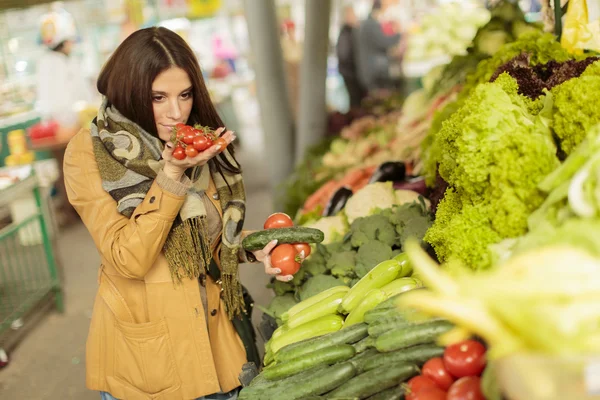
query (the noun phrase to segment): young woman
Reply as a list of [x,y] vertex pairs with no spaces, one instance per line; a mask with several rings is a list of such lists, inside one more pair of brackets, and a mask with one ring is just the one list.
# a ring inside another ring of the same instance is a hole
[[[265,271],[283,281],[291,279],[270,266],[269,254],[276,243],[272,242],[260,252],[246,253],[240,246],[245,212],[245,196],[240,167],[229,144],[235,139],[234,133],[224,129],[204,84],[198,63],[192,51],[178,35],[164,28],[149,28],[132,33],[116,50],[99,76],[98,89],[105,99],[90,129],[81,130],[71,141],[65,154],[64,173],[69,198],[93,238],[101,256],[99,283],[87,344],[87,387],[102,392],[103,399],[236,399],[242,366],[250,360],[258,362],[253,333],[248,332],[248,307],[238,275],[238,262],[262,261]],[[228,145],[223,152],[215,145],[192,158],[178,160],[173,157],[172,131],[177,123],[198,124],[215,128]]]

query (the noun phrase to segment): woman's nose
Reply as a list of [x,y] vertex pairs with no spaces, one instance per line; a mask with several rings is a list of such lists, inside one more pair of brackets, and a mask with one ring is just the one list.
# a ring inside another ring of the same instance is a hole
[[175,100],[170,102],[169,107],[168,117],[172,119],[179,119],[181,116],[181,110],[179,104],[177,100]]

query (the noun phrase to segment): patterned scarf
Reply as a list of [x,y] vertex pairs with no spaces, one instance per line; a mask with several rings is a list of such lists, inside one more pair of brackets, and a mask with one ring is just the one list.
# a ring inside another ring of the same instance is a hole
[[[188,192],[183,205],[166,240],[163,250],[168,261],[171,274],[174,282],[179,282],[184,278],[198,278],[201,273],[207,274],[212,255],[210,249],[207,220],[207,213],[202,199],[212,177],[218,193],[223,213],[223,232],[220,259],[224,300],[228,314],[231,319],[245,310],[238,268],[238,254],[241,244],[241,232],[245,216],[245,193],[241,175],[228,173],[224,170],[222,175],[216,171],[213,160],[206,165],[192,169],[191,176],[192,185]],[[118,211],[129,218],[140,203],[141,204],[163,164],[161,157],[163,146],[162,141],[145,131],[138,125],[129,120],[113,107],[108,106],[105,98],[91,127],[91,132],[95,157],[99,167],[103,188],[116,200]],[[227,150],[224,154],[233,165],[237,165]]]

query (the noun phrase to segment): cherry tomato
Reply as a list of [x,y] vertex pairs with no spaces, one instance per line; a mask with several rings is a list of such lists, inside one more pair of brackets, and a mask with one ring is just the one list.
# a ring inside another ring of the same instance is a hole
[[175,159],[179,160],[183,160],[186,156],[186,152],[184,148],[179,146],[177,146],[173,151],[173,153],[172,154]]
[[447,395],[447,400],[486,400],[481,390],[481,381],[479,377],[473,376],[469,376],[461,378],[454,383],[450,388]]
[[410,379],[407,383],[408,388],[406,398],[406,400],[414,400],[419,393],[425,389],[433,388],[437,389],[436,383],[429,378],[422,375],[418,375]]
[[182,140],[184,143],[189,145],[193,144],[194,139],[196,136],[196,134],[191,130],[186,130],[182,139]]
[[293,245],[299,255],[303,252],[303,257],[304,259],[308,257],[311,253],[311,248],[309,244],[305,243],[295,243]]
[[281,270],[281,275],[293,275],[298,272],[300,268],[300,264],[298,261],[298,255],[295,248],[290,244],[283,244],[277,246],[272,252],[270,256],[272,266]]
[[437,357],[431,359],[424,364],[422,371],[423,376],[427,377],[433,381],[441,390],[447,391],[454,382],[455,378],[447,371],[444,365],[443,359],[441,357]]
[[178,123],[174,126],[176,126],[176,128],[180,130],[187,126],[186,124],[182,123]]
[[413,395],[413,397],[406,397],[406,400],[446,400],[447,393],[437,387],[427,387]]
[[213,144],[212,140],[207,137],[203,135],[199,135],[201,136],[196,136],[193,141],[193,147],[199,152],[201,152],[207,149],[213,145]]
[[267,219],[264,224],[264,229],[268,229],[288,227],[293,227],[294,224],[291,218],[287,214],[283,213],[275,213],[270,215]]
[[223,138],[220,137],[215,140],[214,139],[213,145],[218,145],[219,147],[219,151],[223,151],[227,146],[227,141]]
[[185,152],[186,156],[192,158],[198,155],[198,151],[192,146],[187,146]]
[[447,347],[444,353],[443,360],[446,370],[455,377],[459,378],[467,376],[479,376],[484,369],[486,364],[485,355],[486,351],[485,347],[479,342],[472,340],[466,340]]

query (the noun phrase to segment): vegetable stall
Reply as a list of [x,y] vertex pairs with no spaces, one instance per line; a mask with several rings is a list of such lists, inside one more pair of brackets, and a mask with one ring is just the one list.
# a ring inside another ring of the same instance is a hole
[[506,0],[492,9],[487,23],[480,26],[466,52],[457,52],[448,64],[427,74],[423,88],[411,95],[390,114],[357,118],[324,146],[311,152],[288,181],[287,219],[277,215],[252,239],[262,246],[273,239],[283,239],[278,246],[290,246],[291,282],[272,281],[273,300],[262,308],[272,329],[260,329],[266,341],[264,361],[259,374],[240,394],[240,399],[486,399],[539,400],[600,398],[597,357],[600,353],[600,147],[600,59],[593,46],[583,52],[569,41],[569,15],[562,40],[526,20],[516,5]]

